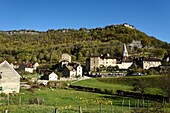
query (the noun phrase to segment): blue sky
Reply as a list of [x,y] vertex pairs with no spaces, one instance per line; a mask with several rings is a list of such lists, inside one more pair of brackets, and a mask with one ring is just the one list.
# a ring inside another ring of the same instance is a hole
[[0,13],[1,11],[0,20],[0,30],[8,30],[31,29],[35,30],[46,31],[49,29],[54,29],[71,28],[78,29],[82,27],[85,28],[89,28],[104,27],[108,25],[115,24],[129,23],[129,24],[133,25],[138,29],[144,32],[150,36],[153,36],[163,41],[170,42],[170,37],[169,33],[170,27],[170,0],[0,0]]

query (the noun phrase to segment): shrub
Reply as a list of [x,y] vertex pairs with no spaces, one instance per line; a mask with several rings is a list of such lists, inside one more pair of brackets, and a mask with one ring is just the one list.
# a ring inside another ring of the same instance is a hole
[[30,98],[29,100],[29,104],[33,104],[42,105],[44,103],[44,99],[43,99],[37,97],[33,97],[35,98]]
[[29,88],[28,91],[32,93],[34,93],[34,89],[33,88]]
[[7,94],[3,93],[0,93],[0,97],[7,97]]

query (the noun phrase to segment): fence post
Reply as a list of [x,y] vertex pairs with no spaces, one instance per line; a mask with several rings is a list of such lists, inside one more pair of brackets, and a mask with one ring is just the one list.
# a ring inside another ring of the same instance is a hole
[[112,101],[111,104],[111,113],[114,113]]
[[39,99],[37,97],[37,103],[39,106]]
[[58,109],[56,107],[55,109],[55,113],[58,113]]
[[147,106],[149,109],[149,99],[147,102]]
[[124,101],[124,100],[122,100],[122,113],[123,113],[124,109],[123,111]]
[[8,113],[8,109],[6,109],[5,108],[4,113]]
[[143,109],[145,107],[144,103],[145,105],[144,98],[142,103],[143,105]]
[[79,113],[82,113],[82,110],[80,105],[79,108]]
[[137,108],[139,108],[139,100],[138,98],[137,104]]
[[100,103],[100,113],[102,113],[102,103]]
[[134,106],[136,109],[137,103],[135,98],[135,104]]
[[8,105],[10,104],[9,99],[9,93],[8,95],[8,99],[7,97]]

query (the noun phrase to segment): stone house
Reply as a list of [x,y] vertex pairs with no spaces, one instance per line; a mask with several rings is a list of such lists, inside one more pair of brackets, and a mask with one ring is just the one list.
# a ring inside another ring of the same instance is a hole
[[159,69],[160,73],[165,74],[169,73],[167,74],[169,74],[170,72],[170,53],[167,54],[167,56],[166,54],[162,60],[162,65],[159,66],[159,68],[160,70]]
[[8,62],[6,60],[0,64],[0,93],[5,93],[9,94],[7,93],[12,93],[14,92],[19,93],[20,89],[20,79],[21,77]]
[[152,67],[159,67],[161,64],[161,60],[154,57],[152,58],[147,58],[143,57],[141,61],[142,61],[142,68],[144,69],[148,69]]
[[63,55],[62,53],[62,57],[59,61],[59,70],[62,70],[64,66],[67,66],[70,62],[71,64],[71,56],[68,54],[64,53]]
[[72,78],[76,77],[76,70],[72,67],[74,66],[65,66],[62,72],[64,77],[67,77]]

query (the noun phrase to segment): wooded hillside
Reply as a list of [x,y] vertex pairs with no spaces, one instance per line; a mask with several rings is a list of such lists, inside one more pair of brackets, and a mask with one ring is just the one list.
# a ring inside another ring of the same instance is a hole
[[61,57],[61,53],[68,53],[72,55],[72,60],[74,61],[76,60],[80,62],[85,63],[85,59],[90,55],[97,55],[105,53],[109,53],[112,56],[117,57],[121,57],[122,45],[124,43],[129,44],[134,40],[140,40],[144,48],[137,48],[128,52],[132,53],[136,53],[147,52],[152,53],[149,55],[153,55],[161,58],[164,53],[169,50],[170,44],[161,41],[138,30],[129,28],[122,25],[112,25],[102,28],[89,29],[83,28],[78,29],[80,30],[70,29],[61,29],[55,30],[51,29],[45,32],[41,32],[32,30],[6,31],[0,31],[0,60],[7,59],[11,62],[18,61],[20,62],[24,60],[28,62],[29,61],[36,61],[46,63],[46,62],[51,63],[57,63]]

